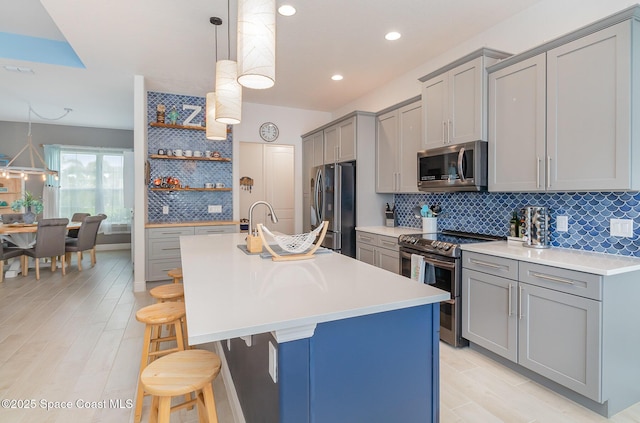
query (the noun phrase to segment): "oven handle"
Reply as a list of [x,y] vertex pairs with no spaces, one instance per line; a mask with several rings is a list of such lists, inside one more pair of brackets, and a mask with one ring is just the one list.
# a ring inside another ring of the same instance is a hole
[[[453,263],[442,261],[436,259],[428,258],[423,255],[425,262],[431,264],[436,265],[443,268],[450,269],[455,269],[455,263]],[[404,259],[411,259],[411,253],[405,252],[406,251],[401,251],[401,257]]]

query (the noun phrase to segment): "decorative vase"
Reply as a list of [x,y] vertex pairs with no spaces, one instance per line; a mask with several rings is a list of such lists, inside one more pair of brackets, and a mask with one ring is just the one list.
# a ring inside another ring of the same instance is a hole
[[23,220],[25,224],[32,224],[35,222],[36,216],[31,210],[31,208],[30,206],[26,208],[26,211],[23,216]]

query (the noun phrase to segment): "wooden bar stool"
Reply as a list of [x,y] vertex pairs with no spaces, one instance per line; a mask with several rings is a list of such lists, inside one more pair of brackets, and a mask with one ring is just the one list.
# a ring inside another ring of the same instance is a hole
[[184,301],[184,293],[183,284],[179,283],[173,283],[169,284],[162,285],[152,288],[149,292],[152,297],[156,299],[156,302],[160,303],[170,301]]
[[178,283],[182,282],[183,276],[182,272],[182,268],[174,268],[167,273],[169,277],[173,278],[173,283]]
[[[185,350],[184,336],[182,327],[185,315],[185,306],[184,302],[163,302],[147,306],[142,308],[136,312],[136,319],[140,322],[146,325],[144,334],[140,370],[140,374],[152,362],[158,357],[172,353]],[[136,400],[135,419],[135,423],[139,423],[141,418],[142,407],[144,392],[139,379]],[[162,325],[169,325],[172,330],[169,336],[162,337]],[[162,343],[174,341],[177,343],[175,347],[160,349]]]
[[[170,354],[156,360],[144,369],[140,377],[141,384],[145,392],[153,396],[149,422],[156,423],[170,423],[170,412],[197,403],[199,422],[218,423],[212,386],[212,382],[220,372],[221,362],[218,355],[210,351],[194,349]],[[185,395],[196,392],[196,398],[187,402],[171,407],[171,397]]]

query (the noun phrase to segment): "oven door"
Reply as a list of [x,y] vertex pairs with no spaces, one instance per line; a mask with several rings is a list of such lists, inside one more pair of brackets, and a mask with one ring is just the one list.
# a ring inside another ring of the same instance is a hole
[[444,342],[456,347],[467,345],[465,341],[461,336],[461,304],[460,293],[461,285],[457,279],[460,275],[458,266],[460,265],[459,259],[444,257],[436,255],[419,252],[405,248],[400,248],[400,258],[401,274],[409,278],[411,274],[411,254],[419,254],[424,258],[426,267],[425,270],[425,282],[445,291],[450,292],[451,298],[440,303],[440,339]]

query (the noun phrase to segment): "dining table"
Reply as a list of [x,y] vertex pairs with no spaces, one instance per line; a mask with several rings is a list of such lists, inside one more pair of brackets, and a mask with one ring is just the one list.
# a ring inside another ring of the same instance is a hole
[[[29,224],[23,223],[13,223],[9,224],[0,224],[0,239],[21,248],[29,248],[35,243],[38,224],[36,223]],[[5,273],[5,278],[11,278],[16,277],[20,269],[20,260],[14,260],[10,262]],[[81,222],[70,222],[67,226],[67,230],[75,229],[79,229],[81,225]]]

